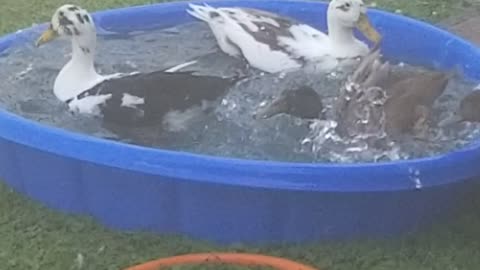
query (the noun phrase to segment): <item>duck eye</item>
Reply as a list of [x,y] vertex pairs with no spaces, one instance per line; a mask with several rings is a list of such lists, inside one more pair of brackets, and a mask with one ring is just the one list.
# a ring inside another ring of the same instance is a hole
[[343,5],[336,7],[339,9],[345,12],[349,10],[351,6],[352,5],[348,2],[346,3],[343,4]]

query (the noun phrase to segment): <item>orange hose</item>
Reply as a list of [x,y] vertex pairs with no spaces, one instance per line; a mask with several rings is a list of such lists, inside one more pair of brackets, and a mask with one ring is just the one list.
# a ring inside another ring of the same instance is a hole
[[192,254],[182,255],[159,259],[138,265],[129,267],[123,270],[158,270],[173,266],[199,264],[232,264],[242,266],[268,266],[280,270],[320,270],[315,268],[282,258],[263,255],[243,253],[199,253],[197,254]]

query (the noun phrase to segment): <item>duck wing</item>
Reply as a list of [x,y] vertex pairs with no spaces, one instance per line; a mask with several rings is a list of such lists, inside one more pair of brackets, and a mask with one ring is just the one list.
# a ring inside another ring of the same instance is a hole
[[190,5],[189,13],[193,16],[208,23],[222,51],[233,56],[245,58],[250,65],[261,70],[272,73],[301,67],[310,57],[326,54],[319,43],[323,39],[327,38],[325,34],[309,26],[288,17],[257,9],[236,7],[228,8],[215,8],[208,6]]
[[430,73],[422,73],[400,81],[393,85],[390,90],[391,94],[385,103],[386,127],[389,134],[395,135],[401,133],[410,131],[413,127],[420,117],[425,117],[438,97],[442,95],[446,88],[449,80],[451,76],[442,72],[432,72]]
[[[103,82],[77,96],[78,103],[81,104],[83,99],[85,105],[94,99],[102,101],[97,103],[99,112],[105,121],[123,124],[147,124],[161,122],[163,117],[168,113],[172,111],[183,111],[196,106],[202,106],[204,102],[213,101],[225,94],[228,90],[240,78],[223,78],[211,76],[199,76],[195,75],[191,72],[170,72],[159,71],[148,73],[140,73],[103,81]],[[104,97],[102,100],[97,97]]]
[[451,76],[447,73],[439,72],[424,72],[417,74],[412,74],[399,79],[389,87],[390,99],[394,100],[402,97],[412,97],[412,100],[416,103],[427,106],[431,106],[439,96],[443,94],[447,86]]
[[306,24],[300,22],[292,18],[261,10],[246,8],[240,8],[246,15],[239,16],[239,19],[248,19],[251,24],[244,24],[244,30],[249,32],[258,42],[268,44],[272,50],[282,50],[287,52],[293,59],[316,59],[328,55],[330,50],[328,40],[328,36],[324,33]]

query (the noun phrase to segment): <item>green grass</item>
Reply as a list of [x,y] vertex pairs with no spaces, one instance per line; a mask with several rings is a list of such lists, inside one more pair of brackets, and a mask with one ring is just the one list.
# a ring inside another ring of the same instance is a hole
[[[224,247],[176,236],[161,236],[142,233],[120,233],[103,228],[88,218],[61,214],[47,209],[11,191],[5,185],[0,185],[0,269],[17,270],[36,269],[61,270],[85,269],[90,270],[118,269],[133,264],[155,258],[191,252],[220,251],[228,250],[256,252],[282,256],[330,270],[477,270],[480,265],[480,202],[470,202],[468,210],[452,223],[440,225],[428,232],[415,234],[399,239],[376,241],[360,241],[352,243],[342,243],[299,245],[287,245],[263,247],[248,247],[240,245]],[[10,32],[37,23],[47,21],[54,10],[66,1],[56,0],[0,0],[0,33]],[[379,7],[394,11],[399,10],[408,15],[431,21],[437,21],[456,14],[462,9],[463,2],[458,0],[380,0],[376,2]],[[142,4],[152,2],[143,0],[76,0],[71,3],[78,3],[92,11],[114,7]],[[207,269],[240,269],[221,266]],[[180,269],[206,269],[197,267],[184,267]]]
[[[91,11],[117,7],[154,3],[163,1],[147,0],[74,0],[69,1],[61,0],[0,0],[1,7],[0,10],[0,33],[10,32],[16,29],[26,27],[36,23],[44,22],[49,20],[51,15],[56,8],[62,4],[69,3],[78,4]],[[400,10],[405,14],[419,18],[427,19],[433,21],[437,21],[450,15],[461,9],[464,4],[475,0],[380,0],[375,1],[365,1],[368,3],[375,2],[377,6],[391,11]]]

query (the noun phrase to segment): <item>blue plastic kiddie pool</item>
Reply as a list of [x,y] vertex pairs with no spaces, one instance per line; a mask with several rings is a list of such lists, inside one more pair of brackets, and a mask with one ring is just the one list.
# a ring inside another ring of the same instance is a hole
[[[270,162],[224,158],[153,149],[113,142],[45,126],[4,111],[0,111],[0,178],[14,189],[52,208],[67,212],[91,215],[104,225],[123,230],[144,230],[162,233],[178,233],[223,243],[240,242],[252,243],[333,239],[346,239],[395,235],[416,230],[451,218],[462,198],[468,194],[474,178],[480,175],[480,143],[474,143],[463,149],[435,157],[389,163],[353,164],[314,164]],[[401,16],[374,10],[370,10],[371,21],[384,36],[383,53],[391,58],[437,68],[450,68],[458,64],[462,66],[466,77],[476,80],[480,78],[480,51],[460,38],[430,25]],[[110,10],[94,14],[97,26],[108,31],[123,32],[169,27],[194,20],[186,13],[187,1]],[[240,6],[260,8],[291,16],[325,30],[326,2],[286,1],[233,0],[208,2],[212,6]],[[0,38],[0,53],[9,47],[34,40],[32,28]],[[414,171],[420,174],[421,188],[415,178]]]

